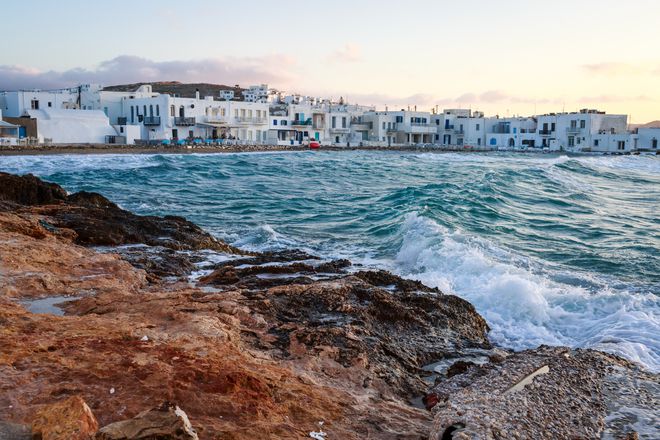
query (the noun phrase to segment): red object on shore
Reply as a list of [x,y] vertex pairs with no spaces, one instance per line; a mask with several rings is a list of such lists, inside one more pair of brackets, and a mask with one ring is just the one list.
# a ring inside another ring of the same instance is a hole
[[319,149],[320,147],[320,143],[317,141],[311,141],[309,144],[310,149]]

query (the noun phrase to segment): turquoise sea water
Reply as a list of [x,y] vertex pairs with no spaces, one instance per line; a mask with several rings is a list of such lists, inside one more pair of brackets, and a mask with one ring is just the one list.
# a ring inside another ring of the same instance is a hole
[[576,157],[545,155],[403,153],[395,152],[317,152],[195,155],[113,155],[25,156],[0,158],[0,170],[16,173],[31,173],[64,186],[68,191],[99,191],[127,209],[143,214],[175,214],[184,216],[231,243],[250,249],[302,248],[326,257],[345,257],[362,264],[384,268],[463,297],[473,303],[491,326],[490,336],[494,343],[518,349],[544,344],[597,348],[616,353],[660,372],[660,156]]

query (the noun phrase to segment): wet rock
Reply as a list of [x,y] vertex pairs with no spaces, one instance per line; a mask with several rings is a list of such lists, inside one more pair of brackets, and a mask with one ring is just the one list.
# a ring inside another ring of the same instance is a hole
[[128,244],[144,244],[175,249],[186,249],[190,250],[207,249],[230,253],[241,253],[239,250],[215,238],[194,224],[181,217],[173,216],[140,216],[122,209],[99,193],[81,192],[68,196],[65,190],[56,184],[45,182],[32,175],[18,176],[0,172],[0,198],[6,202],[29,206],[39,205],[38,212],[49,217],[48,224],[56,228],[66,228],[76,232],[75,242],[85,245],[114,246]]
[[166,402],[158,407],[142,412],[132,419],[113,423],[102,428],[95,437],[96,440],[198,440],[198,436],[184,411],[174,404],[169,402]]
[[[384,381],[400,396],[408,397],[425,392],[426,386],[420,376],[421,367],[459,347],[490,347],[486,337],[487,325],[468,302],[449,295],[421,295],[416,292],[390,291],[375,286],[354,275],[304,285],[289,285],[270,288],[266,294],[248,295],[247,306],[264,314],[267,323],[273,323],[266,331],[276,337],[273,343],[286,356],[299,356],[303,353],[328,356],[346,367],[359,363],[374,373],[374,377]],[[390,279],[395,282],[404,284],[403,280]]]
[[30,174],[22,176],[18,176],[2,172],[0,172],[0,198],[6,201],[24,205],[41,205],[65,202],[67,198],[67,192],[57,184],[45,182],[38,178]]
[[98,423],[91,410],[80,396],[73,396],[66,399],[47,406],[38,411],[32,423],[32,431],[34,436],[42,440],[90,440],[98,430]]
[[448,369],[446,374],[448,378],[452,377],[456,375],[462,374],[466,372],[471,368],[476,366],[475,362],[465,361],[457,361],[451,365]]

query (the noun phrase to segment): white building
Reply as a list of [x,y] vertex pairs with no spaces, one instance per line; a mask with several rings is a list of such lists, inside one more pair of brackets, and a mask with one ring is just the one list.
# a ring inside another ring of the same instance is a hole
[[389,146],[396,145],[429,144],[435,142],[435,136],[437,133],[437,127],[431,123],[431,114],[428,112],[414,111],[407,111],[402,109],[401,111],[374,111],[365,113],[360,120],[371,125],[369,132],[369,141],[387,145]]
[[219,95],[220,99],[230,101],[228,100],[233,100],[235,97],[235,92],[232,90],[227,89],[225,90],[220,91]]
[[630,151],[635,147],[627,127],[627,115],[610,115],[594,110],[584,109],[579,112],[542,115],[538,117],[538,136],[542,147],[547,147],[553,150],[582,152],[583,151],[598,151],[602,152],[621,151]]
[[259,85],[253,85],[248,88],[242,92],[243,97],[244,101],[249,102],[255,102],[266,103],[270,101],[268,100],[269,94],[269,90],[267,84],[263,84]]
[[641,150],[652,151],[658,152],[660,149],[659,145],[660,141],[660,128],[639,128],[637,135],[637,148]]
[[82,143],[101,144],[109,142],[109,137],[117,136],[117,131],[111,126],[108,117],[100,110],[54,109],[43,109],[41,110],[26,110],[27,116],[37,120],[38,139],[40,143],[67,144],[78,144]]

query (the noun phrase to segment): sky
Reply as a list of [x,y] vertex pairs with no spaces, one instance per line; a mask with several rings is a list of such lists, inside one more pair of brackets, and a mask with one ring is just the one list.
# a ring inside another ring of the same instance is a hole
[[512,116],[595,108],[614,113],[629,113],[632,124],[660,120],[660,0],[473,0],[469,1],[421,0],[412,1],[366,0],[299,1],[112,0],[25,0],[2,4],[3,40],[0,52],[0,90],[67,87],[90,82],[108,85],[146,81],[208,82],[244,86],[262,83],[292,93],[302,93],[395,109],[411,106],[423,110],[461,107],[484,111],[488,115]]

